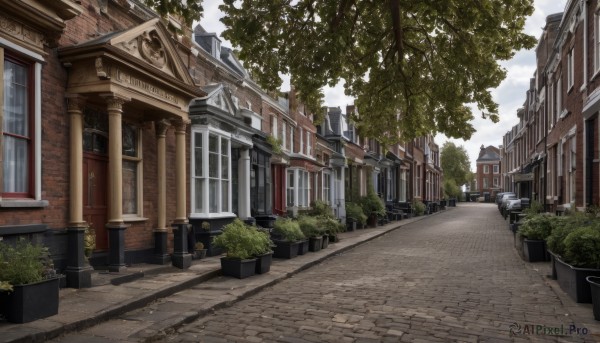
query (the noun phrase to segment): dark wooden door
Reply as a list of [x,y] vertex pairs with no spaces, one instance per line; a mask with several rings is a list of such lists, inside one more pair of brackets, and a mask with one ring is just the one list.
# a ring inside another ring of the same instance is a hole
[[108,242],[107,231],[105,226],[107,222],[107,177],[108,161],[106,156],[89,153],[84,153],[83,166],[83,211],[84,219],[94,228],[96,236],[96,250],[108,250]]

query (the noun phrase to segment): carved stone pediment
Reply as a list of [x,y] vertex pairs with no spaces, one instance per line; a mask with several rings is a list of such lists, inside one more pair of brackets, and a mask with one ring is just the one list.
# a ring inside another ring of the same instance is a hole
[[177,79],[187,81],[188,84],[193,84],[186,67],[183,64],[172,42],[169,31],[163,25],[157,17],[145,23],[124,32],[109,40],[109,44],[154,67]]

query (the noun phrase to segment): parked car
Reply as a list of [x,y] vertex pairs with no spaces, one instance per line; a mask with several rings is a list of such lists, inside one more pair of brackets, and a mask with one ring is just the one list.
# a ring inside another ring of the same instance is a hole
[[517,199],[517,196],[513,193],[505,193],[503,195],[500,207],[500,211],[502,215],[506,218],[507,205],[508,201],[509,200],[513,199]]
[[506,207],[508,211],[513,211],[522,209],[521,208],[521,199],[510,199],[507,201],[507,205]]

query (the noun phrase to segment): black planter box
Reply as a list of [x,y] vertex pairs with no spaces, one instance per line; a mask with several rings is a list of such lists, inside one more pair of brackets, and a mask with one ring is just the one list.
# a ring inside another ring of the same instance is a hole
[[255,273],[258,274],[262,274],[266,273],[270,271],[270,267],[272,262],[272,258],[273,252],[269,252],[269,253],[257,256],[257,258],[255,268]]
[[322,249],[324,249],[328,247],[329,243],[329,237],[328,235],[324,235],[322,239]]
[[335,243],[339,242],[339,238],[337,234],[333,234],[335,235],[329,235],[328,238],[330,243]]
[[600,277],[589,276],[585,279],[589,283],[591,292],[593,307],[593,314],[595,320],[600,321]]
[[303,240],[298,242],[298,255],[303,255],[307,253],[309,249],[309,247],[308,240]]
[[580,268],[574,267],[566,263],[556,256],[554,256],[555,265],[557,277],[557,281],[563,291],[565,291],[572,299],[578,303],[591,303],[592,301],[590,284],[586,281],[586,277],[591,276],[600,276],[600,269]]
[[319,237],[310,237],[309,240],[309,251],[316,252],[321,250],[322,246],[322,236],[317,236]]
[[25,323],[55,315],[58,313],[59,297],[59,278],[44,280],[37,283],[13,286],[13,291],[10,293],[4,292],[0,292],[0,311],[6,318],[9,322],[18,323]]
[[346,225],[347,231],[355,231],[357,228],[357,222],[354,220],[348,219]]
[[525,261],[532,262],[540,262],[547,261],[546,256],[546,246],[544,240],[534,240],[524,239],[523,244],[523,257]]
[[235,277],[241,279],[251,276],[255,274],[256,264],[256,258],[252,259],[245,259],[245,260],[233,258],[221,257],[221,264],[222,274],[226,276],[230,276]]
[[273,257],[290,259],[296,257],[298,253],[298,248],[299,242],[290,242],[274,240],[275,246],[274,250]]

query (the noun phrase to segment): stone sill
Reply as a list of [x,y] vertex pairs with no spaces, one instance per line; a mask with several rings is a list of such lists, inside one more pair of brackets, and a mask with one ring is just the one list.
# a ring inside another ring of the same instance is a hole
[[12,200],[2,199],[4,200],[0,200],[0,208],[43,208],[49,206],[49,202],[46,200],[21,199],[16,199]]

